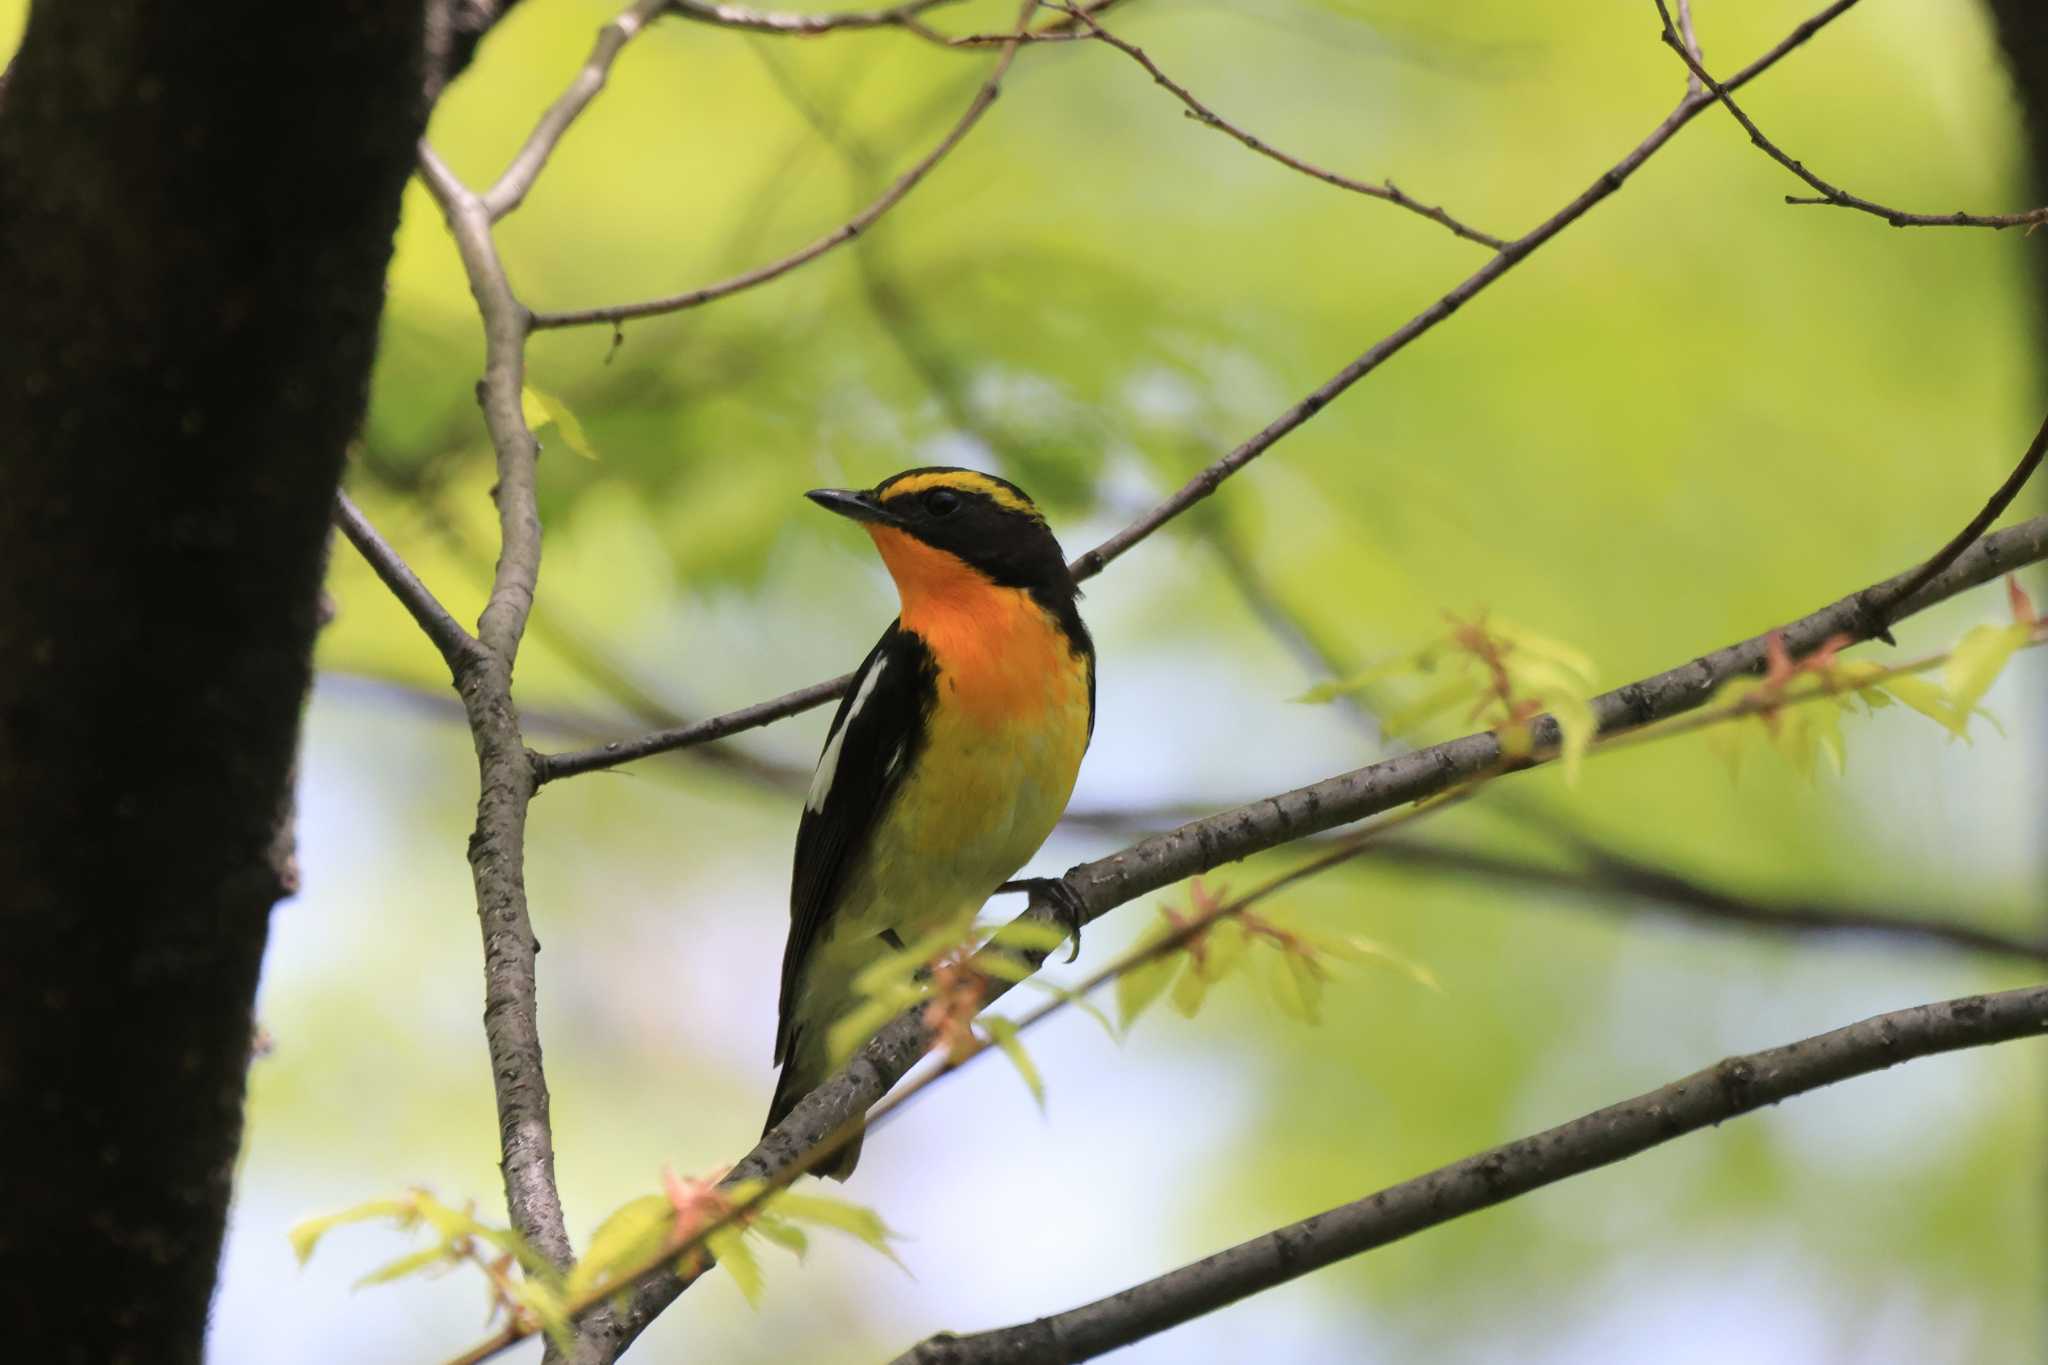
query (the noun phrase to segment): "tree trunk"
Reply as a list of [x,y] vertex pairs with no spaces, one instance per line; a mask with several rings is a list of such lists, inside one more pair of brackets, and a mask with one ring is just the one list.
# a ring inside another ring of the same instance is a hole
[[254,993],[272,903],[293,888],[285,814],[331,506],[346,444],[360,421],[398,205],[424,112],[422,0],[356,0],[310,5],[40,0],[0,101],[0,757],[0,1119],[8,1194],[0,1210],[0,1337],[17,1360],[198,1361],[237,1151]]

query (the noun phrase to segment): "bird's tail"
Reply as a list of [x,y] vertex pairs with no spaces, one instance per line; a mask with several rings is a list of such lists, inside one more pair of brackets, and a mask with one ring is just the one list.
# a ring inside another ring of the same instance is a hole
[[[764,1128],[764,1135],[782,1121],[806,1095],[828,1078],[829,1074],[822,1051],[806,1048],[802,1032],[798,1031],[790,1040]],[[862,1139],[858,1135],[810,1172],[842,1182],[852,1174],[860,1155]]]

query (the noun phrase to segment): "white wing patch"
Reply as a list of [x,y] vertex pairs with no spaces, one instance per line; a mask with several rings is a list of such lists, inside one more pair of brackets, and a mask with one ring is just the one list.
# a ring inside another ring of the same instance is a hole
[[886,659],[878,655],[873,666],[862,679],[849,708],[844,722],[832,736],[821,756],[806,802],[806,809],[815,812],[822,811],[833,782],[846,733],[853,725],[886,667]]

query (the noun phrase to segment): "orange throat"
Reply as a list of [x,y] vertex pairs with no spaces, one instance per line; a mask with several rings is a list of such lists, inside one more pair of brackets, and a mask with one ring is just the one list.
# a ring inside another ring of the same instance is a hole
[[893,528],[871,524],[866,527],[900,592],[902,626],[921,637],[937,661],[946,706],[991,727],[1027,718],[1049,705],[1064,701],[1065,683],[1083,678],[1064,632],[1025,589],[1001,586],[963,560]]

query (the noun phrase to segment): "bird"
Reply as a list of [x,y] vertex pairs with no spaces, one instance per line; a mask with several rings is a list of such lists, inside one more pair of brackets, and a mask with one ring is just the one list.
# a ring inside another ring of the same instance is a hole
[[[774,1059],[781,1068],[764,1134],[831,1073],[827,1031],[860,1002],[854,980],[864,968],[904,945],[957,922],[964,933],[986,900],[999,890],[1042,894],[1079,939],[1079,898],[1065,879],[1008,880],[1040,847],[1066,807],[1095,724],[1095,650],[1078,608],[1079,589],[1045,517],[1024,490],[994,474],[937,465],[903,471],[866,490],[816,489],[806,498],[863,526],[895,583],[901,610],[854,674],[830,726],[802,812],[796,840]],[[844,1181],[859,1160],[858,1138],[821,1162],[817,1173]]]

